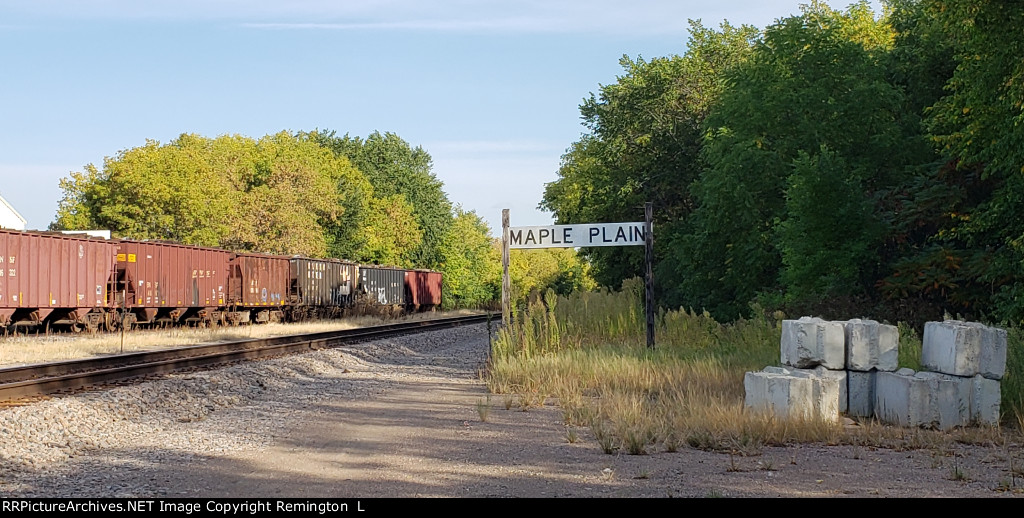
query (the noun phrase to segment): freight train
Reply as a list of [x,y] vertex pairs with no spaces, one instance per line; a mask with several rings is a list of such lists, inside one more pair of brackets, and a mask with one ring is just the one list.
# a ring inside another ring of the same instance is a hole
[[81,331],[110,330],[137,325],[230,325],[338,316],[349,311],[419,311],[436,309],[441,303],[442,272],[357,264],[342,260],[236,252],[164,242],[96,238],[45,232],[23,232],[0,229],[0,328],[6,330],[16,326],[41,326]]

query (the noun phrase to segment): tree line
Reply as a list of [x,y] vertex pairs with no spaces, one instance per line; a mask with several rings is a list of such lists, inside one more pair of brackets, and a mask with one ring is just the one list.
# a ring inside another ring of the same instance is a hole
[[[540,207],[554,212],[559,223],[635,220],[644,201],[655,202],[656,278],[662,305],[706,310],[721,320],[748,316],[754,307],[837,318],[866,316],[919,323],[949,314],[998,321],[1024,321],[1024,157],[1024,3],[981,0],[891,0],[879,14],[863,1],[838,11],[817,0],[764,29],[722,23],[716,31],[692,20],[685,54],[649,59],[622,57],[623,74],[585,100],[579,108],[587,131],[563,156],[557,180],[547,185]],[[585,250],[598,282],[611,287],[642,272],[642,250]]]
[[[337,258],[363,263],[444,271],[443,304],[446,308],[487,306],[500,298],[500,247],[479,215],[451,202],[433,171],[429,153],[394,134],[375,132],[364,139],[325,130],[292,133],[284,132],[257,138],[229,134],[213,138],[187,133],[165,144],[152,141],[105,158],[101,167],[90,164],[59,182],[64,194],[50,230],[107,228],[120,238],[167,240],[186,244],[265,253]],[[576,253],[552,250],[513,255],[513,290],[521,300],[532,291],[553,288],[561,292],[594,285]]]

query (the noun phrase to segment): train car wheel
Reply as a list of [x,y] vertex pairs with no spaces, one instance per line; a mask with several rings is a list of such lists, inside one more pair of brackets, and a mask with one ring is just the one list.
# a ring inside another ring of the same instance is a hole
[[111,332],[118,330],[119,326],[119,321],[117,313],[113,312],[109,312],[105,314],[103,326],[106,331]]

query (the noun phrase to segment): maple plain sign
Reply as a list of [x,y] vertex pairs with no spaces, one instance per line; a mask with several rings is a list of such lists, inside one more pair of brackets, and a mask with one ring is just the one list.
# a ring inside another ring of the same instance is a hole
[[602,246],[641,246],[645,244],[644,222],[627,223],[586,224],[509,227],[509,248],[595,247]]

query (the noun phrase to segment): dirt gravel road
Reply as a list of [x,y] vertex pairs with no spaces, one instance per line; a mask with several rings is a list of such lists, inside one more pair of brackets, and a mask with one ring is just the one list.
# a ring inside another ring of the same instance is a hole
[[[201,424],[223,430],[244,426],[231,420],[270,422],[263,442],[254,446],[200,451],[147,463],[131,448],[91,451],[76,455],[35,480],[21,474],[19,492],[33,494],[50,490],[63,497],[70,478],[86,472],[101,482],[75,496],[277,497],[397,498],[430,497],[632,498],[639,497],[1021,497],[1021,492],[999,490],[1023,485],[1019,477],[1011,476],[1012,463],[1021,461],[1019,445],[990,448],[960,445],[941,453],[932,450],[900,451],[849,446],[805,445],[765,449],[761,455],[746,457],[690,449],[646,455],[604,454],[587,429],[577,429],[578,439],[572,442],[555,405],[523,411],[505,406],[503,396],[487,396],[478,374],[487,350],[487,327],[480,325],[425,336],[391,339],[330,352],[335,372],[323,372],[301,387],[310,397],[297,397],[293,391],[278,391],[272,404],[255,413],[238,407],[210,412]],[[171,423],[160,433],[177,433]],[[247,422],[248,430],[260,423]]]

